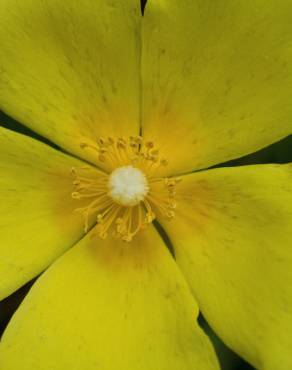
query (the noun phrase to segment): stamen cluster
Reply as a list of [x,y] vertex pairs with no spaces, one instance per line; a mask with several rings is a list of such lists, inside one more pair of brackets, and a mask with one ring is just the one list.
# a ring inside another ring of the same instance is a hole
[[[109,139],[99,138],[96,143],[82,142],[81,148],[93,151],[100,166],[105,165],[107,172],[97,171],[87,165],[81,168],[73,168],[72,173],[74,177],[72,197],[79,200],[87,198],[90,201],[88,205],[75,210],[81,213],[85,220],[85,232],[87,232],[91,224],[97,223],[95,230],[96,234],[103,239],[107,237],[110,233],[119,238],[125,241],[130,241],[140,230],[145,228],[147,224],[151,223],[159,214],[170,219],[174,217],[174,211],[176,207],[175,199],[175,187],[181,178],[164,178],[156,175],[157,170],[162,166],[166,166],[168,163],[166,159],[161,157],[159,152],[151,141],[144,142],[142,137],[138,136],[127,138]],[[147,191],[143,193],[138,202],[128,205],[111,196],[111,190],[109,186],[112,172],[113,173],[117,168],[132,167],[141,171],[147,180]]]

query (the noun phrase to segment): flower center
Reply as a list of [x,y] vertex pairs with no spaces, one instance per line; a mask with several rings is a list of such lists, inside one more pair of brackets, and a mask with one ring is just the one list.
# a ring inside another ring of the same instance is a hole
[[109,190],[109,194],[114,201],[119,204],[125,206],[133,206],[137,204],[144,199],[149,190],[148,182],[145,176],[141,170],[132,166],[124,166],[116,169],[112,172],[109,178],[108,186]]
[[87,166],[71,169],[74,176],[72,198],[80,200],[88,199],[89,205],[75,210],[83,215],[85,222],[85,232],[96,222],[95,233],[102,238],[106,238],[110,234],[129,242],[137,233],[158,216],[173,218],[176,205],[175,200],[175,187],[181,178],[164,178],[156,175],[157,168],[168,165],[166,159],[160,157],[159,152],[152,142],[144,142],[142,138],[138,136],[127,139],[119,138],[98,139],[96,143],[91,142],[81,143],[81,148],[93,151],[99,163],[107,168],[107,172],[98,172],[91,167]]

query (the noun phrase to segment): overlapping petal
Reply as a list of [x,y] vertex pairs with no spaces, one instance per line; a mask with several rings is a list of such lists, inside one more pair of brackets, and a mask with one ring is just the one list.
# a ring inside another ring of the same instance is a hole
[[5,297],[38,274],[56,258],[75,243],[84,233],[83,218],[72,211],[81,205],[71,198],[73,187],[72,183],[73,179],[70,173],[72,166],[82,166],[82,163],[28,137],[0,128],[0,224],[0,298]]
[[64,2],[63,0],[2,0],[0,10],[0,108],[32,129],[66,149],[84,158],[94,159],[93,153],[81,149],[79,144],[85,140],[93,141],[100,136],[132,135],[139,133],[140,67],[140,19],[141,15],[139,1],[133,0],[89,0]]
[[286,370],[292,368],[291,348],[292,344],[292,268],[292,250],[291,246],[292,232],[292,164],[287,165],[262,165],[220,169],[205,171],[183,177],[178,196],[178,205],[176,219],[171,223],[161,221],[175,248],[176,260],[190,284],[202,311],[219,336],[232,348],[259,369],[268,370]]
[[253,152],[278,140],[292,132],[292,107],[291,103],[292,89],[292,8],[289,1],[261,0],[250,1],[192,0],[148,0],[143,23],[142,52],[143,106],[143,135],[161,145],[170,162],[169,173],[184,173],[194,169],[205,168]]
[[40,279],[32,289],[16,314],[3,337],[0,348],[0,367],[6,370],[62,370],[66,369],[77,370],[83,369],[124,370],[185,370],[189,369],[212,370],[218,369],[217,361],[210,342],[196,323],[198,308],[182,276],[154,228],[150,227],[147,231],[140,233],[132,243],[126,244],[120,240],[110,239],[103,241],[93,238],[89,235],[57,261]]

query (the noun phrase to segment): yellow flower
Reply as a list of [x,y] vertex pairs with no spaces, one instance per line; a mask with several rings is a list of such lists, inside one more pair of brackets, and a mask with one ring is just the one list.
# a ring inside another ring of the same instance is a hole
[[[292,29],[292,7],[290,1],[260,0],[149,0],[143,18],[138,0],[2,0],[0,6],[0,108],[61,148],[57,151],[43,142],[0,128],[0,224],[1,230],[0,263],[0,296],[5,297],[51,265],[35,284],[9,324],[0,344],[0,370],[217,370],[218,363],[211,344],[196,322],[199,307],[210,324],[227,345],[261,370],[288,370],[292,368],[292,272],[291,263],[292,217],[291,165],[261,165],[196,171],[250,153],[284,137],[292,132]],[[173,245],[174,259],[165,244]],[[153,218],[165,231],[160,234]]]

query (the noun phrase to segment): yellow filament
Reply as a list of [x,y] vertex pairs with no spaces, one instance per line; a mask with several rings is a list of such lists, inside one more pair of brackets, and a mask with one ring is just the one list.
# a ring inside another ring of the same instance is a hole
[[[175,196],[175,189],[181,178],[163,178],[155,176],[156,171],[159,167],[168,165],[168,161],[164,158],[162,158],[152,142],[144,142],[141,136],[131,137],[127,139],[123,138],[114,139],[112,138],[105,139],[100,137],[96,143],[90,142],[82,142],[79,146],[85,150],[93,150],[99,163],[106,164],[109,169],[110,174],[100,172],[96,175],[97,172],[90,167],[72,168],[73,182],[73,188],[72,197],[77,200],[89,200],[89,204],[75,210],[83,215],[85,224],[84,228],[86,233],[91,225],[96,224],[94,233],[100,237],[105,238],[110,234],[125,241],[131,241],[133,237],[155,219],[158,214],[168,218],[174,218],[176,205],[174,200]],[[138,204],[131,206],[125,206],[120,204],[113,200],[109,193],[108,183],[110,175],[116,168],[130,165],[139,169],[145,174],[148,183],[149,191],[145,196]]]

